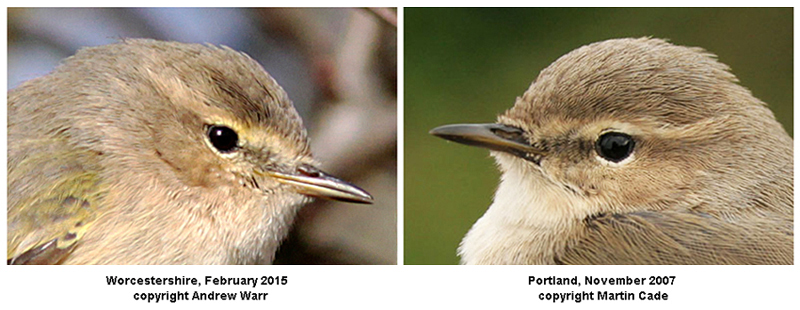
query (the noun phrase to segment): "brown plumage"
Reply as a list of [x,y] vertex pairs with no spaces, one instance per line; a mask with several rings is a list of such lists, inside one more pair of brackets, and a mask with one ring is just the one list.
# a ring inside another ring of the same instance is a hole
[[135,39],[104,46],[82,49],[48,75],[27,82],[8,93],[8,263],[121,264],[226,264],[271,263],[276,249],[288,231],[298,208],[308,201],[307,195],[358,202],[371,202],[371,196],[356,187],[318,171],[311,156],[304,126],[283,89],[251,58],[226,47]]
[[463,263],[472,264],[793,264],[793,142],[765,104],[740,85],[734,75],[711,54],[700,49],[676,46],[656,38],[610,40],[584,46],[563,56],[543,71],[514,107],[500,116],[497,124],[442,126],[430,133],[457,142],[490,148],[504,175],[491,206],[465,237],[459,250]]

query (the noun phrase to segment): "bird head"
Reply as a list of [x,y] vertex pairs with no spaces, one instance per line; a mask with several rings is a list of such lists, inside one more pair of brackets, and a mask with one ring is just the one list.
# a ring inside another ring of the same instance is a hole
[[[111,155],[130,156],[129,164],[146,165],[141,160],[157,161],[147,169],[159,174],[173,176],[159,179],[179,181],[179,185],[235,192],[231,187],[238,187],[257,194],[288,195],[294,200],[307,196],[370,204],[373,198],[360,188],[320,171],[312,157],[306,131],[300,118],[284,90],[249,56],[226,47],[207,46],[145,40],[126,40],[119,44],[79,52],[76,58],[88,53],[95,62],[107,62],[104,71],[92,73],[117,88],[113,95],[125,96],[125,105],[102,104],[105,110],[118,110],[118,113],[104,113],[91,120],[101,122],[109,115],[122,118],[120,122],[99,128],[98,138],[107,139],[105,145]],[[135,138],[137,149],[131,149],[131,143],[115,133],[120,130]],[[139,156],[143,151],[153,156]]]
[[544,200],[560,202],[549,211],[577,220],[593,214],[686,207],[709,201],[738,199],[742,188],[753,186],[752,172],[780,168],[791,161],[791,141],[763,103],[742,87],[726,65],[716,61],[715,56],[700,49],[677,46],[658,39],[641,38],[610,40],[584,46],[565,55],[543,70],[523,96],[517,98],[515,105],[491,124],[447,125],[432,130],[431,134],[457,142],[491,149],[504,175],[496,200],[505,187],[515,187],[517,191],[552,197]]

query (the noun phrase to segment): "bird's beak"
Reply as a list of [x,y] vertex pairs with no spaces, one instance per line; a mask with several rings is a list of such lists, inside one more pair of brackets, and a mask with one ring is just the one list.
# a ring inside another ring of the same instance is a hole
[[448,140],[463,144],[485,148],[492,150],[504,152],[538,163],[545,152],[532,146],[524,136],[521,129],[501,124],[491,123],[489,124],[458,124],[442,126],[432,129],[429,133],[435,136]]
[[352,184],[327,174],[312,166],[307,164],[303,164],[298,167],[296,173],[285,173],[276,171],[266,170],[263,172],[259,171],[259,174],[264,174],[274,178],[279,182],[297,187],[299,193],[316,197],[355,203],[360,203],[371,204],[374,198],[368,193],[362,189]]

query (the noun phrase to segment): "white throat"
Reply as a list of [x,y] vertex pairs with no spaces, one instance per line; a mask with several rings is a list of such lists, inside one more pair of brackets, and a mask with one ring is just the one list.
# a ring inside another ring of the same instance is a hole
[[532,170],[531,164],[520,159],[504,154],[494,154],[504,173],[493,202],[486,212],[473,226],[462,241],[459,251],[463,264],[550,264],[556,248],[563,248],[564,238],[555,238],[570,231],[585,215],[589,208],[582,200],[544,177],[539,171]]

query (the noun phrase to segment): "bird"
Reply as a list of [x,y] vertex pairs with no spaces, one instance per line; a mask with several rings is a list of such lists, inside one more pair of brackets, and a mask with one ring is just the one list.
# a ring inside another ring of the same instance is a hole
[[462,264],[506,264],[650,265],[793,264],[793,141],[764,102],[756,98],[714,54],[700,48],[675,45],[659,38],[646,37],[613,39],[585,45],[566,54],[544,69],[511,108],[498,116],[495,123],[446,125],[435,128],[428,133],[454,142],[489,149],[503,175],[490,206],[464,237],[458,249]]
[[254,59],[229,47],[132,38],[101,46],[82,48],[47,75],[23,83],[8,93],[8,215],[7,264],[270,264],[282,240],[287,235],[298,209],[315,197],[367,204],[374,200],[365,190],[321,171],[311,153],[306,128],[285,91]]

